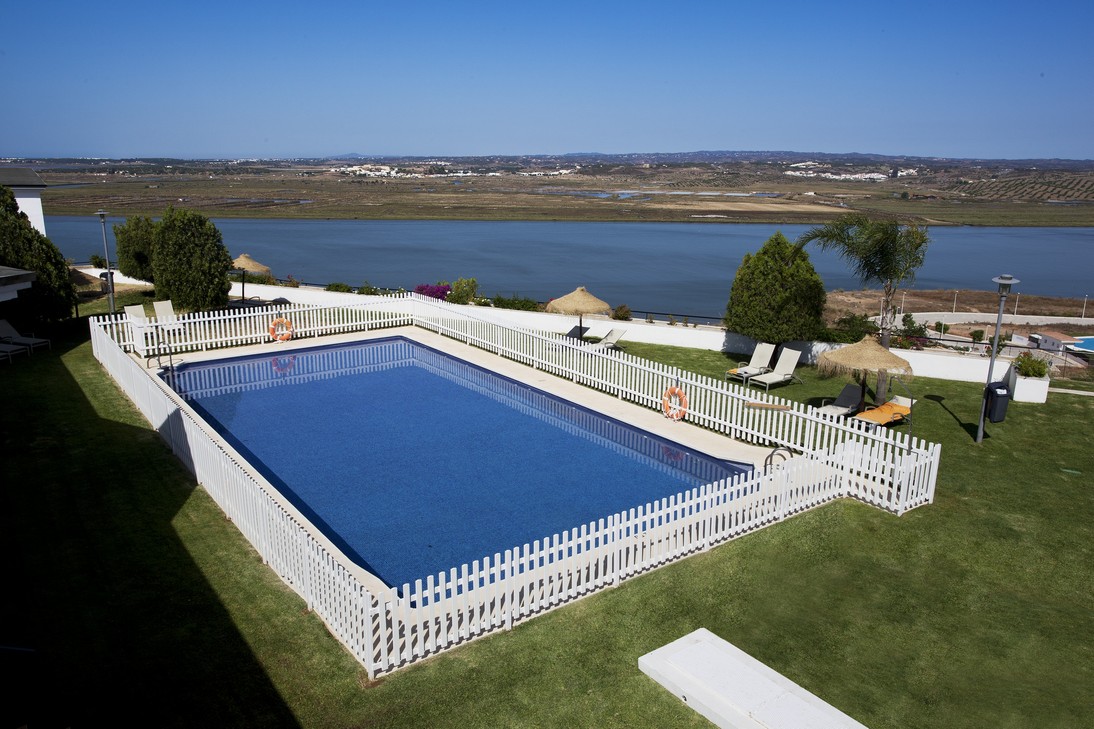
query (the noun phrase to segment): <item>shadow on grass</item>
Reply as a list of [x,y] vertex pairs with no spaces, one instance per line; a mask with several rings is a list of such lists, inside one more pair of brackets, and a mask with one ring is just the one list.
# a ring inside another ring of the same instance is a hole
[[[970,438],[975,439],[978,428],[978,423],[969,423],[964,421],[944,403],[945,397],[938,395],[928,395],[923,398],[938,403],[944,411],[950,415],[956,422],[962,430],[968,434]],[[990,438],[990,434],[985,430],[984,439]]]
[[150,429],[101,417],[99,412],[111,412],[120,396],[106,377],[81,378],[80,368],[93,372],[99,367],[79,338],[81,319],[64,339],[54,338],[53,349],[0,369],[0,387],[6,406],[0,409],[0,441],[3,445],[3,486],[0,490],[0,561],[8,577],[0,614],[0,675],[6,696],[0,715],[4,726],[71,726],[138,722],[158,726],[297,726],[296,721],[176,531],[174,521],[194,491],[192,480]]

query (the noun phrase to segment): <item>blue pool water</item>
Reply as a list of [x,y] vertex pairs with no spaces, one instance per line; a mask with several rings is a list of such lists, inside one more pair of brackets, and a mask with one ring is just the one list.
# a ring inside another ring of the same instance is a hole
[[1080,340],[1078,344],[1072,345],[1076,348],[1089,352],[1094,352],[1094,336],[1087,336],[1083,337],[1075,337]]
[[289,356],[259,356],[181,365],[167,378],[201,415],[353,560],[389,584],[397,586],[693,488],[750,470],[750,466],[717,460],[402,338],[390,338],[371,342],[296,351]]

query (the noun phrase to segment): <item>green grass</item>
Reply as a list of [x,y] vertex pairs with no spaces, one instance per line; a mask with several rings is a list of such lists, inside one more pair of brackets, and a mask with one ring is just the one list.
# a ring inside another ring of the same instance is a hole
[[[1088,724],[1094,647],[1092,457],[1087,434],[1094,398],[1053,394],[1046,405],[1012,403],[1006,423],[988,426],[986,442],[974,445],[980,386],[916,379],[915,433],[944,444],[936,503],[898,518],[850,500],[828,505],[434,658],[369,684],[364,672],[269,569],[151,431],[92,358],[83,321],[53,332],[54,349],[0,368],[0,388],[8,405],[0,413],[5,462],[0,515],[6,575],[2,645],[34,647],[36,654],[3,652],[9,700],[2,711],[13,727],[42,711],[53,725],[148,722],[160,726],[446,727],[700,727],[704,721],[637,670],[638,656],[701,626],[710,629],[874,729],[914,727],[1074,727]],[[627,344],[628,351],[719,377],[731,359],[717,353]],[[807,400],[835,395],[844,384],[799,367],[807,383],[779,388],[779,395]]]

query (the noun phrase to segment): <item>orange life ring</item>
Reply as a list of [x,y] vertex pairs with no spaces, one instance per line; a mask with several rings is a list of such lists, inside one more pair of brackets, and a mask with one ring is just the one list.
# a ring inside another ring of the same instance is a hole
[[277,341],[287,341],[291,339],[293,335],[293,327],[292,322],[282,317],[273,320],[269,326],[269,333],[271,338]]
[[686,395],[682,389],[676,386],[671,386],[665,390],[662,399],[662,404],[664,415],[668,418],[675,420],[680,420],[685,416],[688,406],[688,401]]

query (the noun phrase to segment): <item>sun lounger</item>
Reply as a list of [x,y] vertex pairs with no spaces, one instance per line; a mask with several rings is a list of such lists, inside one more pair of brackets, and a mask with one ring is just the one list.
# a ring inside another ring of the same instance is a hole
[[865,411],[855,416],[856,419],[871,423],[874,427],[900,423],[911,420],[912,408],[916,401],[902,396],[896,396],[891,400],[879,406],[869,408]]
[[589,349],[599,350],[606,349],[621,349],[618,343],[625,331],[621,330],[612,329],[598,342],[588,345]]
[[164,300],[162,301],[155,301],[153,305],[156,314],[157,324],[164,325],[174,325],[179,322],[173,308],[172,300]]
[[143,305],[129,305],[124,307],[124,311],[129,321],[131,332],[131,339],[134,350],[139,356],[144,357],[148,356],[149,337],[150,329],[149,322]]
[[29,354],[30,351],[28,347],[20,345],[0,343],[0,357],[6,357],[11,364],[14,360],[13,355],[18,354]]
[[764,386],[765,391],[769,391],[770,386],[796,381],[800,383],[803,382],[793,374],[801,355],[801,351],[785,348],[781,352],[775,367],[771,372],[749,377],[747,381],[747,385],[760,384]]
[[746,384],[749,378],[758,375],[771,372],[770,364],[776,348],[774,344],[764,343],[757,343],[749,362],[739,362],[737,367],[726,371],[725,380],[739,379]]
[[0,318],[0,341],[9,344],[26,347],[31,353],[35,347],[45,346],[51,348],[51,343],[49,339],[21,335],[8,321]]
[[848,383],[834,400],[830,398],[822,401],[822,405],[816,408],[816,412],[839,417],[847,417],[858,413],[862,408],[862,389],[860,385]]

